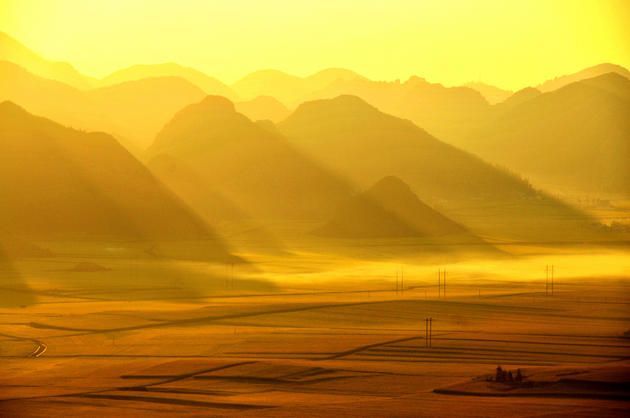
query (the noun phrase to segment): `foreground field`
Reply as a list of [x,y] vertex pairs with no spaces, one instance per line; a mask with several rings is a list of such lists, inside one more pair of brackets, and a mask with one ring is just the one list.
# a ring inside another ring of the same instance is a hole
[[[627,416],[630,396],[627,387],[630,356],[628,287],[630,272],[626,253],[589,249],[528,249],[527,255],[460,261],[445,265],[410,255],[394,260],[318,253],[307,247],[297,254],[241,254],[250,264],[226,265],[137,257],[124,245],[108,246],[112,251],[84,246],[79,254],[67,242],[50,245],[56,256],[3,265],[3,289],[17,297],[29,293],[32,302],[0,309],[0,410],[2,416],[90,416],[187,415],[290,416],[301,415],[396,416]],[[529,375],[553,377],[580,373],[617,383],[615,395],[583,391],[579,397],[559,390],[554,396],[539,392],[532,397],[494,396],[471,390],[479,376],[493,374],[497,365],[511,369],[521,368]],[[545,265],[555,265],[554,294],[545,279]],[[447,269],[446,289],[438,288],[437,268]],[[425,318],[432,318],[431,348],[426,338]],[[468,396],[446,393],[445,388],[474,392]],[[10,287],[11,277],[20,277],[23,288]]]

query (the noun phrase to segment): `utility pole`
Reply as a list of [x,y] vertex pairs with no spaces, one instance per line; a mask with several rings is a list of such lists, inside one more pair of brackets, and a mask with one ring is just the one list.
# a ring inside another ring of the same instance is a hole
[[441,296],[441,269],[438,269],[438,298],[442,297]]
[[432,318],[425,318],[425,346],[428,348],[432,347]]
[[404,292],[404,272],[402,264],[401,266],[401,292],[405,293]]
[[554,265],[552,265],[551,268],[551,294],[553,297],[554,291]]
[[443,272],[443,281],[442,279],[443,285],[443,297],[446,298],[446,268]]
[[546,275],[546,281],[545,286],[546,284],[545,291],[545,295],[548,296],[548,287],[549,269],[549,265],[546,265],[545,271]]

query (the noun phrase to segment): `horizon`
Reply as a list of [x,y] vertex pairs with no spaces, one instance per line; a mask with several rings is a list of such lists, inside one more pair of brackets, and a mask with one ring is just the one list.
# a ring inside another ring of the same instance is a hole
[[[109,2],[95,5],[73,0],[52,3],[37,1],[6,1],[1,7],[0,26],[5,33],[48,60],[67,62],[85,75],[98,78],[137,64],[151,65],[173,62],[185,67],[192,67],[229,85],[253,72],[270,69],[301,77],[305,77],[327,68],[345,68],[373,80],[384,81],[406,80],[415,75],[445,86],[457,86],[472,82],[480,82],[506,90],[516,91],[602,63],[611,63],[630,68],[630,38],[625,35],[624,23],[630,19],[630,4],[622,1],[598,2],[530,2],[513,7],[491,0],[471,5],[459,0],[439,5],[428,2],[397,1],[384,10],[372,2],[358,11],[346,3],[332,2],[292,6],[280,1],[262,7],[253,2],[241,7],[224,2],[190,2],[173,10],[171,2],[120,1],[114,6]],[[208,48],[199,48],[200,44],[213,45]]]

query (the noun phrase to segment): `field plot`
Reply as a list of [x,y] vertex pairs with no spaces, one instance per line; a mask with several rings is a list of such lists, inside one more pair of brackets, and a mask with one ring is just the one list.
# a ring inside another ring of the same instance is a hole
[[[59,244],[55,258],[16,262],[4,275],[19,274],[28,288],[13,290],[32,293],[37,303],[0,309],[0,355],[4,370],[0,378],[0,410],[3,416],[126,416],[175,414],[185,416],[218,415],[261,416],[328,415],[463,416],[499,416],[507,410],[514,416],[622,416],[629,412],[630,312],[628,298],[628,265],[619,262],[624,253],[559,251],[552,256],[501,257],[440,266],[448,275],[438,286],[437,265],[406,257],[395,261],[327,256],[305,251],[297,256],[244,255],[253,265],[225,265],[111,255],[63,253],[66,244]],[[489,381],[498,366],[512,370],[521,369],[526,377],[521,387]],[[553,261],[562,273],[555,276],[553,296],[543,268]],[[432,318],[430,341],[426,320]]]

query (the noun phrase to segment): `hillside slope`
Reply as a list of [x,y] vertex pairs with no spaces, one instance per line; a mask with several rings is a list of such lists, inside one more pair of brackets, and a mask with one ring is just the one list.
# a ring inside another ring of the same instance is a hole
[[[223,97],[209,96],[200,102],[182,109],[160,132],[148,152],[149,164],[162,178],[190,178],[190,173],[195,173],[199,186],[221,196],[238,209],[256,218],[320,218],[331,213],[337,202],[349,195],[350,191],[347,185],[293,148],[282,136],[253,122],[235,110],[233,103]],[[160,164],[165,155],[178,164]],[[159,171],[166,167],[170,167],[170,171]],[[182,168],[175,172],[178,165]],[[176,190],[181,189],[173,185]]]
[[357,195],[340,205],[332,218],[321,228],[317,232],[322,235],[347,238],[380,238],[403,237],[436,237],[448,235],[467,235],[468,231],[462,226],[442,215],[422,202],[418,198],[404,182],[396,177],[390,176],[382,179],[365,191]]
[[0,105],[0,154],[3,160],[0,166],[1,195],[0,216],[0,230],[19,236],[51,238],[61,237],[87,239],[109,237],[146,240],[163,239],[206,239],[215,241],[217,254],[226,255],[225,248],[207,226],[180,201],[139,162],[110,136],[103,133],[86,133],[66,128],[49,120],[31,115],[13,103],[5,102]]
[[467,143],[468,149],[482,156],[519,172],[534,182],[550,190],[561,192],[600,193],[621,193],[630,197],[630,80],[615,73],[604,75],[574,83],[515,105],[491,123],[472,134]]
[[309,102],[302,105],[288,118],[277,126],[295,145],[336,172],[354,181],[362,188],[366,188],[384,176],[393,175],[403,178],[425,202],[456,221],[468,226],[478,234],[526,239],[549,238],[559,231],[575,236],[590,235],[592,221],[583,214],[535,190],[527,183],[495,167],[468,153],[441,142],[410,122],[383,113],[355,96],[341,96],[334,99]]

